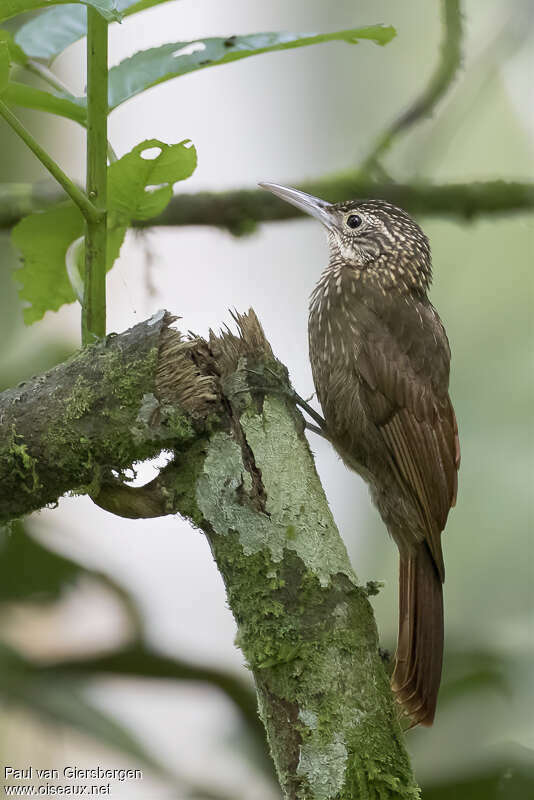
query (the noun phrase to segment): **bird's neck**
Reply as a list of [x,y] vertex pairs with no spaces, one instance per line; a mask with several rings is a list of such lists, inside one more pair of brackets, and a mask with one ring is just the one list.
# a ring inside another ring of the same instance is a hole
[[328,309],[349,304],[351,299],[356,300],[372,296],[377,299],[383,298],[384,302],[399,296],[425,301],[427,281],[419,282],[413,271],[390,266],[386,260],[359,265],[348,263],[333,254],[329,264],[323,271],[312,293],[310,300],[310,312],[321,304],[326,304]]

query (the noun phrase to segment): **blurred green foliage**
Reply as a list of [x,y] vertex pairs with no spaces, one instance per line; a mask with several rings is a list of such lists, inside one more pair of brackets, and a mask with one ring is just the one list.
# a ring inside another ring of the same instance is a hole
[[[81,579],[88,578],[101,584],[103,589],[111,590],[127,615],[132,618],[134,636],[131,643],[103,655],[99,652],[76,659],[71,656],[62,661],[36,661],[25,656],[10,645],[0,640],[0,699],[10,707],[22,708],[48,721],[73,728],[105,745],[124,753],[159,776],[172,783],[175,779],[159,761],[140,744],[134,736],[110,716],[97,708],[84,697],[83,690],[94,678],[105,676],[129,678],[204,682],[218,688],[233,703],[246,731],[242,741],[252,761],[274,781],[274,774],[260,720],[257,715],[255,693],[248,684],[238,677],[224,671],[180,661],[160,655],[143,642],[142,631],[136,631],[137,613],[134,601],[125,590],[108,577],[87,568],[48,549],[27,533],[21,522],[14,522],[9,529],[0,527],[0,615],[14,603],[39,605],[58,603],[67,589],[74,590]],[[191,796],[208,797],[204,789],[191,787]]]
[[21,522],[15,522],[8,531],[7,527],[0,530],[0,602],[30,601],[40,603],[46,603],[59,600],[65,588],[75,583],[82,573],[86,572],[81,566],[68,559],[52,553],[42,545],[27,535]]

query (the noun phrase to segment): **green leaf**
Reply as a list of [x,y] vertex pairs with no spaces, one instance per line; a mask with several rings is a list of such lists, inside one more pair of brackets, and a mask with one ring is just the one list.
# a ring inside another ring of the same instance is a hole
[[[147,220],[161,213],[171,199],[173,184],[190,176],[196,167],[196,151],[188,139],[172,146],[157,140],[147,140],[108,167],[108,227],[107,270],[111,268],[119,254],[127,229],[134,219]],[[67,274],[66,261],[67,248],[84,233],[84,223],[80,210],[70,201],[66,201],[43,212],[30,215],[19,222],[12,231],[13,242],[22,254],[23,265],[15,274],[15,279],[20,285],[19,295],[26,305],[23,311],[24,320],[28,325],[42,318],[47,310],[57,310],[66,303],[75,302],[76,296]],[[148,151],[156,148],[159,152],[155,158],[148,158]]]
[[395,28],[376,25],[367,27],[323,34],[260,33],[242,36],[216,37],[193,41],[171,43],[137,53],[111,69],[109,75],[109,109],[115,108],[126,100],[155,85],[181,75],[211,66],[215,66],[264,53],[295,48],[332,41],[342,41],[356,45],[360,39],[368,39],[384,46],[395,36]]
[[19,106],[52,113],[75,121],[82,125],[86,126],[86,97],[78,98],[67,93],[54,93],[45,91],[41,89],[17,82],[9,82],[2,99],[10,105]]
[[[146,220],[158,215],[164,210],[172,196],[173,183],[187,178],[193,173],[197,162],[196,151],[189,139],[174,145],[168,145],[158,140],[145,140],[120,159],[109,166],[108,173],[108,237],[107,268],[110,269],[119,254],[127,229],[134,220]],[[159,153],[153,158],[148,157],[149,151],[159,149]]]
[[24,218],[13,229],[12,240],[22,253],[24,265],[15,272],[15,279],[20,285],[19,295],[26,304],[23,313],[25,323],[29,325],[42,318],[47,310],[57,310],[64,304],[74,302],[76,298],[67,275],[65,263],[66,251],[70,244],[84,233],[84,221],[80,210],[70,201],[66,201],[41,213],[36,213]]
[[[2,0],[0,7],[0,22],[23,13],[45,7],[50,5],[50,0]],[[117,9],[114,0],[53,0],[56,5],[70,3],[75,3],[90,6],[99,12],[101,16],[110,21],[120,21],[121,15]]]
[[[127,229],[133,220],[146,220],[158,215],[165,209],[172,196],[173,183],[187,178],[193,173],[197,163],[196,150],[188,139],[174,145],[168,145],[156,139],[145,141],[138,145],[129,153],[110,165],[108,172],[108,237],[107,268],[110,269],[119,254]],[[148,158],[148,151],[160,150],[154,158]]]
[[7,43],[3,41],[0,41],[0,94],[3,94],[8,84],[10,68],[10,56]]
[[176,182],[190,177],[196,167],[197,160],[196,151],[189,139],[174,145],[168,145],[156,139],[143,141],[109,167],[109,184],[108,188],[110,216],[115,223],[129,225],[133,219],[142,220],[148,219],[162,212],[172,196],[172,185]]
[[[244,36],[219,37],[195,41],[172,43],[138,53],[111,69],[109,75],[109,105],[110,111],[126,100],[155,85],[175,77],[207,67],[222,64],[263,53],[300,47],[331,41],[343,41],[354,44],[361,39],[368,39],[384,46],[396,35],[394,28],[376,25],[364,28],[347,30],[335,33],[314,35],[263,33]],[[44,91],[20,83],[10,82],[7,87],[4,99],[10,104],[50,112],[86,125],[86,98],[72,95],[66,92]],[[150,0],[145,0],[130,7],[137,10],[154,3]],[[46,16],[61,9],[52,9]],[[17,37],[17,41],[22,44],[23,40]],[[79,12],[85,9],[73,8]]]
[[0,43],[5,42],[8,48],[11,62],[19,65],[23,65],[27,63],[27,57],[23,50],[16,44],[10,32],[6,30],[0,29]]
[[87,570],[69,559],[50,551],[26,533],[21,522],[18,521],[12,524],[10,532],[5,528],[0,528],[0,602],[26,601],[51,602],[58,600],[64,591],[82,576],[88,574]]
[[121,751],[148,767],[165,775],[165,770],[141,745],[129,732],[107,715],[86,701],[80,690],[80,682],[61,675],[55,675],[51,673],[41,674],[38,668],[7,645],[0,643],[0,696],[4,702],[14,704],[26,710],[39,715],[47,720],[72,727],[104,744]]
[[[50,62],[67,47],[86,35],[87,28],[86,19],[86,10],[84,6],[66,5],[68,6],[52,8],[24,24],[17,32],[15,36],[16,41],[29,57],[43,59]],[[170,0],[116,0],[115,6],[125,17]]]

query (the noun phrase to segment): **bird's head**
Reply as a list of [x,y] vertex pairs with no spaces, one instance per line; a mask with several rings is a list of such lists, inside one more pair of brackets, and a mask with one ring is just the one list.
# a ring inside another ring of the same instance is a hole
[[259,185],[319,220],[326,227],[330,249],[330,263],[334,266],[342,264],[353,268],[370,279],[374,279],[385,288],[399,287],[408,290],[426,291],[431,281],[431,258],[428,240],[418,224],[403,210],[382,200],[347,201],[333,204],[296,189],[271,183],[260,183]]

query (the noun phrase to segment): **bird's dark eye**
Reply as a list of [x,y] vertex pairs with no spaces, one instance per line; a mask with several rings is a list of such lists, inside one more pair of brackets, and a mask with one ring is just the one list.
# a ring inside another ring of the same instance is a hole
[[352,214],[347,218],[346,222],[347,226],[353,229],[358,228],[362,223],[362,219],[359,215],[353,214]]

